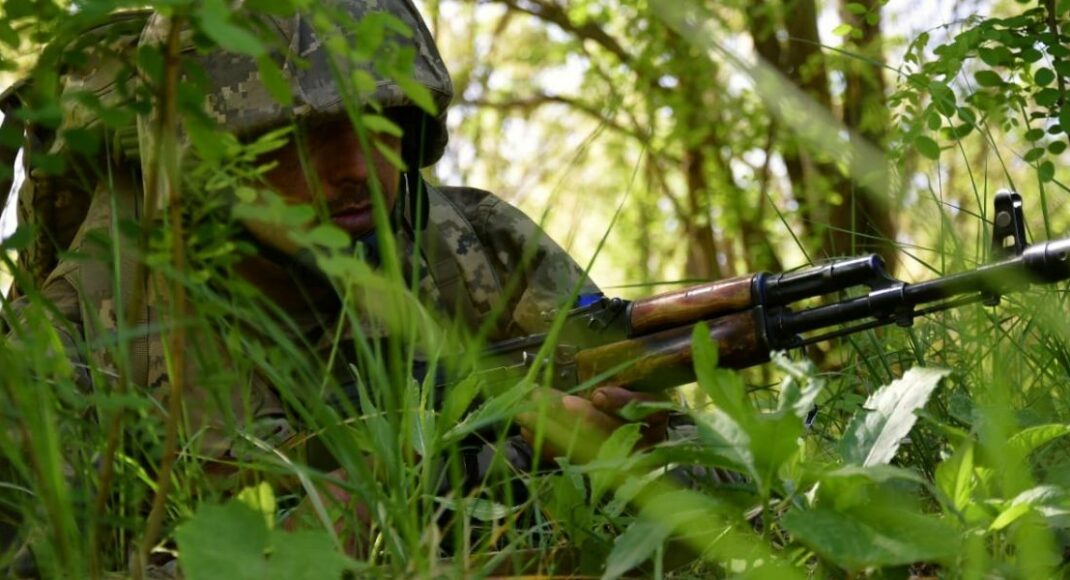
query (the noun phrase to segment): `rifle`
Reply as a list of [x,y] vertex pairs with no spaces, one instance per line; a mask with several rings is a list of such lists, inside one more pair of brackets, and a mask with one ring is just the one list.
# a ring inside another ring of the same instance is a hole
[[[995,307],[1003,294],[1025,290],[1030,286],[1070,279],[1070,237],[1027,246],[1021,195],[1006,191],[996,194],[991,254],[996,260],[973,270],[918,283],[907,283],[888,275],[883,259],[877,254],[841,259],[789,273],[771,274],[765,272],[712,282],[633,301],[602,297],[568,312],[558,342],[549,356],[537,356],[549,338],[544,333],[490,344],[476,367],[513,376],[539,363],[551,366],[553,388],[569,391],[581,384],[608,379],[637,391],[657,391],[695,381],[691,341],[696,324],[706,323],[710,338],[718,345],[720,365],[738,370],[767,362],[771,351],[793,349],[890,324],[908,327],[918,317],[979,302]],[[793,304],[857,288],[867,288],[866,294],[795,310]]]

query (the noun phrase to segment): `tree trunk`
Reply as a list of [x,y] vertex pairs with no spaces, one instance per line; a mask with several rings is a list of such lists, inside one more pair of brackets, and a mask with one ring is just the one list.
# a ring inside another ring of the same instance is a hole
[[687,193],[688,212],[691,219],[685,226],[688,236],[688,252],[686,264],[686,277],[705,280],[722,278],[717,257],[717,247],[709,217],[709,208],[705,202],[708,194],[708,182],[705,168],[706,156],[702,146],[687,149],[684,158]]
[[[889,121],[886,104],[886,86],[880,64],[883,59],[879,0],[858,0],[869,12],[869,19],[841,10],[843,19],[862,34],[846,47],[850,52],[858,54],[859,58],[847,58],[844,69],[845,89],[843,109],[843,122],[852,132],[852,141],[862,139],[882,150],[888,133]],[[844,180],[840,188],[842,203],[832,208],[831,219],[832,225],[824,245],[840,251],[875,252],[882,254],[890,266],[894,266],[896,226],[892,213],[893,200],[879,200],[875,192],[864,185]],[[889,178],[889,167],[882,166],[873,168],[859,167],[854,174],[867,174],[887,185]]]

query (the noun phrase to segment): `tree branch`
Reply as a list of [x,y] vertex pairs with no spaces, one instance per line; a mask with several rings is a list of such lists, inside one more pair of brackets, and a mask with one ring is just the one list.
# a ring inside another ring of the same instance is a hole
[[608,118],[600,109],[579,99],[572,97],[542,93],[538,93],[531,96],[505,100],[473,99],[463,99],[457,104],[484,107],[497,110],[518,110],[526,112],[530,112],[545,105],[556,104],[566,105],[619,133],[636,140],[651,152],[657,156],[674,163],[680,163],[680,159],[668,152],[654,150],[650,143],[651,139],[650,135],[640,130],[628,127]]
[[581,25],[572,21],[563,7],[550,0],[482,0],[486,3],[500,3],[513,10],[525,13],[540,19],[554,24],[581,39],[590,40],[594,42],[616,56],[622,63],[631,67],[634,62],[634,56],[624,49],[618,41],[593,22],[588,22]]

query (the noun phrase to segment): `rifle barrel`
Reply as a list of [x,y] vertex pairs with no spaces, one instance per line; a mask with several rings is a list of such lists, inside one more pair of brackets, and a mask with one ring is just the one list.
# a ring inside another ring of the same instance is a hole
[[1070,238],[1036,244],[1028,248],[1019,256],[979,267],[973,270],[914,284],[903,283],[875,289],[866,295],[840,302],[816,307],[797,312],[783,311],[771,315],[768,326],[774,344],[785,344],[786,337],[873,317],[892,320],[899,314],[909,319],[913,317],[912,309],[917,306],[967,294],[999,295],[1024,289],[1033,284],[1054,282],[1070,278]]

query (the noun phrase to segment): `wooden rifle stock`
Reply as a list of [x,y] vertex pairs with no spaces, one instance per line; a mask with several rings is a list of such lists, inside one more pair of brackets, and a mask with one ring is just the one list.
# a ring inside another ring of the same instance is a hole
[[[695,324],[691,324],[582,350],[576,354],[576,377],[581,384],[613,369],[624,367],[610,381],[638,391],[658,391],[695,381],[692,354],[692,343]],[[769,350],[761,330],[759,310],[752,309],[733,313],[706,321],[711,340],[718,345],[720,366],[738,369],[767,362]]]
[[629,336],[638,336],[746,310],[757,304],[759,298],[755,292],[756,275],[748,275],[708,283],[633,301],[628,310]]

